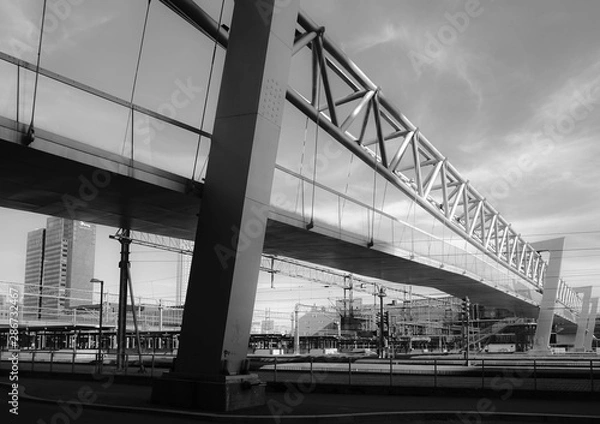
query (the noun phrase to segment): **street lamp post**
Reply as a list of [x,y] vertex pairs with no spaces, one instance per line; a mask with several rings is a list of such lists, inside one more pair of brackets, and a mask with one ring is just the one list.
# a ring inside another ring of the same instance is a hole
[[101,374],[103,363],[102,347],[103,315],[103,297],[104,289],[103,291],[104,281],[94,278],[92,278],[89,282],[93,284],[96,283],[100,283],[100,300],[99,323],[99,332],[98,351],[98,355],[99,371]]

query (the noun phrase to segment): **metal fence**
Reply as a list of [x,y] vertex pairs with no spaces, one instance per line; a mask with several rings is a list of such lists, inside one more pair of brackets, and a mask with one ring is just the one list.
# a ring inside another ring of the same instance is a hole
[[[315,386],[324,385],[345,387],[362,386],[400,388],[451,389],[487,390],[496,391],[501,395],[510,394],[515,391],[596,393],[600,391],[600,357],[527,358],[510,356],[504,357],[478,357],[467,361],[455,358],[409,359],[358,359],[354,357],[334,357],[250,356],[251,372],[257,374],[265,383],[285,383]],[[34,372],[67,373],[111,373],[155,378],[170,370],[175,356],[159,352],[149,352],[141,354],[128,353],[123,370],[116,370],[116,355],[112,353],[103,353],[101,362],[97,350],[81,350],[37,351],[19,351],[20,370]],[[11,352],[1,352],[0,370],[11,369]]]
[[[171,368],[175,355],[159,352],[149,352],[140,354],[134,353],[126,353],[123,368],[117,369],[115,353],[103,353],[101,357],[99,352],[93,349],[77,350],[25,350],[18,352],[19,371],[36,372],[86,374],[93,373],[116,374],[146,377],[159,377]],[[14,353],[10,351],[1,351],[0,356],[0,370],[9,370],[12,366],[11,357]]]
[[315,358],[306,358],[306,362],[291,362],[275,357],[260,359],[267,364],[255,367],[255,371],[263,381],[275,383],[293,383],[347,386],[403,387],[411,388],[491,390],[502,394],[520,390],[540,392],[548,391],[583,392],[600,392],[600,358],[554,358],[524,359],[511,357],[507,358],[478,358],[469,360],[467,365],[465,360],[448,359],[412,360],[355,360],[349,357],[343,362],[323,362]]

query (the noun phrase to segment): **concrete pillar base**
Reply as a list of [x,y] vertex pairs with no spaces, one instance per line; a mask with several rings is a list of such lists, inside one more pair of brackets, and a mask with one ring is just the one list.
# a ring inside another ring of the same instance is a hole
[[224,412],[264,405],[266,403],[265,388],[266,384],[261,382],[256,374],[228,376],[221,376],[191,377],[177,373],[169,373],[160,378],[153,381],[152,392],[152,403],[207,411]]

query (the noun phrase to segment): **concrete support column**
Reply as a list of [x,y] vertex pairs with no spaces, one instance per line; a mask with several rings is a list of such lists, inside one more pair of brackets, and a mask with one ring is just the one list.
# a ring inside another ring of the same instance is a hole
[[598,303],[599,299],[597,297],[591,299],[590,305],[591,305],[587,323],[586,330],[583,347],[584,347],[584,351],[592,351],[592,344],[595,327],[596,319],[598,312]]
[[588,324],[588,320],[590,313],[590,303],[592,291],[592,286],[585,287],[574,289],[579,293],[583,293],[583,301],[582,306],[577,322],[577,328],[574,346],[576,352],[580,352],[584,351],[584,341]]
[[555,311],[555,307],[559,286],[564,244],[564,238],[558,238],[535,243],[532,243],[532,247],[539,252],[547,251],[550,255],[544,280],[543,293],[537,324],[536,332],[534,338],[534,344],[531,353],[536,354],[547,354],[551,352],[550,347],[550,339]]
[[121,258],[119,263],[120,273],[118,309],[117,344],[117,369],[122,372],[126,367],[126,348],[127,317],[128,275],[130,263],[130,246],[131,242],[129,229],[124,229],[122,236],[119,240],[121,247]]
[[285,102],[298,9],[298,0],[282,2],[275,0],[236,1],[234,10],[222,80],[198,225],[183,318],[179,349],[173,373],[153,386],[153,401],[207,409],[230,410],[264,403],[264,390],[257,377],[247,375],[247,352],[261,257],[269,209],[272,183]]

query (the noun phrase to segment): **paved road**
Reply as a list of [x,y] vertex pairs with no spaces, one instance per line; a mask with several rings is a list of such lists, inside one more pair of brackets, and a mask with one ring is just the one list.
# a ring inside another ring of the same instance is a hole
[[[536,422],[535,417],[551,414],[563,414],[553,422],[565,424],[570,423],[600,423],[600,403],[570,400],[557,402],[528,399],[489,399],[429,396],[400,396],[338,395],[313,393],[309,390],[305,393],[297,392],[267,393],[267,406],[234,413],[227,416],[198,413],[194,416],[188,416],[188,411],[178,414],[171,413],[167,415],[138,408],[156,408],[149,401],[151,387],[116,384],[106,377],[94,382],[41,380],[24,378],[21,383],[28,395],[48,398],[51,403],[42,403],[21,398],[18,419],[7,422],[30,424],[65,424],[70,423],[101,424],[140,423],[148,424],[163,423],[205,423],[210,422],[239,423],[325,423],[329,424],[359,422],[414,423],[493,423],[498,422],[518,424],[522,422]],[[486,412],[530,414],[527,420],[522,420],[516,416],[505,416],[503,420],[490,420]],[[90,401],[87,406],[76,400],[83,390]],[[6,405],[7,390],[4,384],[0,392],[1,405]],[[113,405],[120,409],[96,409],[102,404]],[[591,417],[576,421],[568,420],[569,416],[587,416]],[[429,411],[429,415],[417,417],[414,411]]]

